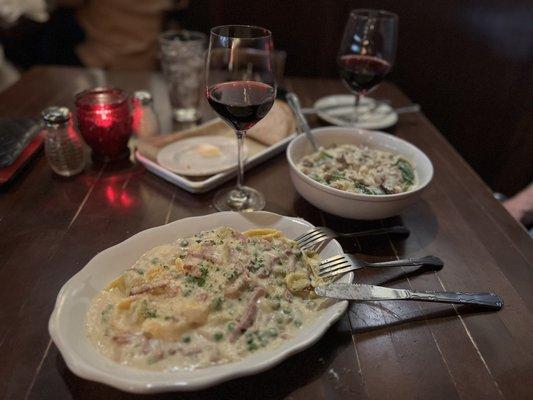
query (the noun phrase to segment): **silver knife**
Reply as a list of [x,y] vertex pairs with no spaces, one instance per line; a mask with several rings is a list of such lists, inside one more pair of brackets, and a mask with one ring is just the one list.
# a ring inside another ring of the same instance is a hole
[[474,293],[452,292],[440,292],[426,291],[416,292],[405,289],[397,289],[364,284],[332,283],[325,285],[317,286],[314,291],[318,296],[345,300],[366,301],[401,300],[426,301],[447,303],[468,304],[478,305],[495,310],[500,310],[503,305],[503,300],[497,295],[493,293]]

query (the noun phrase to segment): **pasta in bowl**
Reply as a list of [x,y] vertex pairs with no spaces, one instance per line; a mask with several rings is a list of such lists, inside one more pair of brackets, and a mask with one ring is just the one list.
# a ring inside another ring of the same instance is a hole
[[[187,218],[140,232],[126,240],[97,254],[90,262],[63,285],[58,295],[55,307],[49,322],[49,331],[69,369],[80,377],[106,384],[125,391],[136,393],[155,393],[169,391],[186,391],[202,389],[228,380],[257,373],[274,366],[293,354],[310,346],[318,340],[325,332],[345,311],[348,303],[344,301],[330,302],[317,306],[317,312],[311,318],[303,320],[301,326],[297,327],[293,320],[287,323],[289,338],[283,339],[279,330],[277,341],[271,340],[263,348],[259,338],[253,338],[259,349],[251,351],[244,349],[245,353],[233,360],[221,359],[204,367],[196,366],[188,367],[165,367],[166,357],[144,368],[104,355],[86,334],[87,317],[92,301],[118,277],[127,271],[149,251],[165,243],[173,243],[179,238],[190,238],[202,231],[210,231],[224,226],[239,232],[268,227],[281,232],[287,238],[294,238],[312,228],[311,224],[302,219],[283,216],[267,212],[236,213],[232,212],[222,212],[203,216]],[[340,254],[343,250],[336,241],[331,241],[320,251],[320,257],[325,258]],[[350,282],[354,276],[350,273],[342,277],[341,281]],[[176,344],[191,334],[184,331],[179,337]],[[297,285],[301,282],[297,275],[289,280]],[[242,345],[246,344],[247,329],[243,334]],[[225,339],[229,341],[229,331],[226,323]],[[220,329],[208,326],[213,333]],[[194,333],[190,343],[194,347]],[[255,327],[249,331],[255,336]],[[162,319],[167,315],[161,311]],[[149,310],[147,316],[153,314]]]
[[418,200],[433,178],[433,166],[428,157],[418,148],[406,141],[386,133],[359,129],[339,127],[324,127],[313,130],[313,134],[321,150],[316,153],[304,135],[300,135],[293,139],[289,145],[286,153],[290,168],[291,179],[298,193],[313,205],[329,213],[346,218],[366,220],[382,219],[397,215]]

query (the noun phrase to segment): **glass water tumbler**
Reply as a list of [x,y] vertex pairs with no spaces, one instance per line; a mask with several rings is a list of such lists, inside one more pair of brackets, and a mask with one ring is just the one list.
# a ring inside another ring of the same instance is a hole
[[59,175],[67,177],[75,175],[79,173],[84,169],[85,163],[85,154],[83,141],[76,130],[71,120],[71,114],[68,108],[64,107],[49,107],[42,111],[42,117],[45,123],[45,153],[49,164],[53,171]]
[[128,95],[123,90],[116,88],[99,87],[84,91],[76,95],[76,113],[78,125],[81,134],[93,152],[93,158],[99,161],[112,161],[129,157],[128,141],[132,133],[132,120]]
[[184,31],[171,31],[165,32],[159,36],[159,54],[162,71],[168,87],[170,101],[174,120],[181,122],[197,121],[201,116],[198,110],[200,99],[202,95],[203,81],[204,55],[206,44],[206,35],[201,32]]

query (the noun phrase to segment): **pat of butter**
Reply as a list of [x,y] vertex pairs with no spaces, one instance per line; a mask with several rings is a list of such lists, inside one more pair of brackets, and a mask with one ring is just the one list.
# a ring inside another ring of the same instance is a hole
[[212,157],[217,157],[221,155],[222,154],[219,148],[216,146],[209,144],[201,144],[197,146],[196,150],[200,156],[211,158]]

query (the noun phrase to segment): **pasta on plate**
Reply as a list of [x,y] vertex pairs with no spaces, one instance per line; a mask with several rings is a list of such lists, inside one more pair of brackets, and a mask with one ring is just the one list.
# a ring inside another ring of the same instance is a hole
[[113,281],[92,300],[86,318],[86,331],[89,338],[102,354],[122,364],[142,369],[159,370],[192,369],[236,361],[262,349],[274,347],[296,335],[299,329],[317,317],[323,310],[325,300],[315,296],[312,288],[321,282],[315,272],[319,259],[314,252],[302,252],[294,241],[285,237],[282,232],[272,229],[255,229],[241,233],[229,227],[220,227],[212,230],[201,232],[190,238],[181,238],[172,243],[156,247],[145,253],[134,265]]

